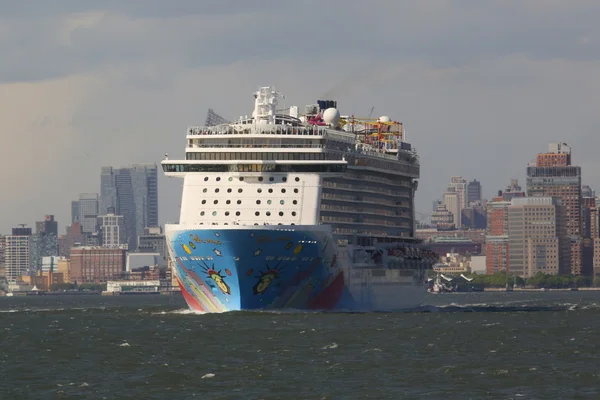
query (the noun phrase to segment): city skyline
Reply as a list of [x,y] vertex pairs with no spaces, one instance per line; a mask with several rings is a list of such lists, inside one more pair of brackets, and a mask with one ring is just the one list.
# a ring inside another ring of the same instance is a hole
[[[405,123],[408,141],[419,151],[422,169],[416,200],[418,212],[429,211],[449,175],[476,177],[483,185],[483,197],[488,199],[512,177],[525,182],[524,167],[546,142],[566,142],[573,147],[586,184],[600,188],[599,163],[595,154],[598,96],[596,92],[600,29],[593,18],[600,8],[596,2],[527,2],[498,5],[455,2],[436,3],[383,1],[350,5],[340,1],[320,3],[317,16],[311,7],[291,10],[288,5],[265,1],[235,7],[228,3],[201,3],[182,0],[176,4],[131,2],[102,4],[84,2],[26,8],[18,3],[4,5],[0,20],[5,28],[16,33],[0,41],[7,60],[0,68],[0,104],[6,113],[0,124],[9,165],[21,166],[26,152],[33,155],[16,175],[5,169],[1,180],[7,195],[1,198],[0,232],[6,234],[17,223],[32,225],[45,214],[54,214],[63,228],[69,220],[69,202],[82,193],[97,192],[97,172],[101,166],[159,162],[166,152],[173,158],[183,157],[186,126],[203,123],[208,107],[231,120],[252,112],[251,93],[259,86],[274,83],[287,96],[286,105],[305,105],[325,96],[338,101],[341,112],[367,116],[373,106],[375,115],[388,115]],[[178,219],[181,184],[158,173],[160,224]],[[345,22],[359,20],[376,8],[379,21],[374,29],[365,31]],[[272,42],[257,54],[246,44],[268,36]],[[361,52],[347,50],[349,42],[360,46]],[[315,28],[307,30],[304,20],[310,17]],[[277,21],[275,27],[259,21]],[[19,41],[21,33],[32,40]],[[238,39],[241,32],[248,42]]]

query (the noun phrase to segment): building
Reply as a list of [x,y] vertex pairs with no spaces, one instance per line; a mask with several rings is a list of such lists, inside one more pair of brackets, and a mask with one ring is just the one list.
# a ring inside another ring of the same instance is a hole
[[508,208],[511,204],[512,198],[518,198],[525,197],[525,193],[523,192],[516,179],[512,179],[510,185],[507,186],[504,191],[499,191],[497,196],[493,197],[491,201],[487,202],[486,208],[487,226],[485,250],[486,258],[486,274],[493,274],[497,272],[509,270],[508,258],[509,254],[508,221]]
[[6,272],[5,267],[5,249],[6,241],[5,236],[0,235],[0,278],[4,278]]
[[470,205],[461,211],[461,215],[462,227],[470,229],[486,229],[487,223],[486,207],[479,201],[474,201],[469,204]]
[[56,256],[59,254],[57,236],[53,233],[46,234],[42,232],[30,236],[30,266],[34,272],[41,269],[44,257],[52,256]]
[[21,277],[28,271],[30,264],[30,238],[32,233],[32,229],[28,228],[24,225],[21,225],[12,229],[12,235],[5,236],[5,277],[10,282],[15,282],[21,280]]
[[104,215],[98,216],[97,220],[97,224],[99,236],[99,244],[104,247],[118,247],[125,243],[126,236],[123,216],[117,215],[114,214],[114,208],[110,207],[108,210],[108,214]]
[[448,187],[446,191],[443,196],[443,201],[447,211],[451,213],[453,217],[453,222],[456,228],[461,228],[461,214],[460,199],[459,195],[454,187]]
[[77,211],[77,215],[72,215],[72,223],[78,220],[81,225],[81,232],[85,234],[92,234],[96,232],[96,219],[98,215],[99,203],[99,197],[97,193],[83,193],[79,195],[79,200],[72,202],[72,213]]
[[570,241],[567,232],[567,222],[565,210],[559,198],[547,197],[522,197],[512,199],[508,209],[508,271],[522,277],[531,277],[540,272],[547,274],[559,274],[568,273],[569,269],[564,267],[569,265],[570,251]]
[[93,284],[103,283],[110,279],[118,277],[125,271],[126,261],[126,250],[118,248],[90,247],[79,247],[71,249],[70,266],[70,280],[79,284],[88,283],[95,283]]
[[70,283],[71,281],[71,275],[70,260],[66,258],[62,257],[61,256],[58,260],[57,267],[57,272],[62,274],[63,275],[63,279],[65,283]]
[[434,227],[438,230],[450,230],[455,229],[454,218],[452,212],[448,211],[446,204],[438,202],[436,210],[432,213],[431,218],[431,222]]
[[582,234],[581,225],[581,200],[582,196],[581,177],[581,167],[571,165],[571,149],[565,143],[551,143],[549,146],[549,152],[538,154],[536,160],[535,166],[527,166],[527,195],[530,197],[559,197],[566,209],[568,233],[571,236],[578,236]]
[[459,201],[459,206],[461,210],[468,205],[467,200],[467,181],[460,176],[453,176],[450,181],[449,188],[451,187],[455,189],[455,191],[458,195]]
[[81,225],[77,219],[71,225],[66,228],[66,237],[64,243],[64,249],[59,251],[59,255],[69,258],[71,250],[74,247],[80,246],[85,244],[85,237],[81,229]]
[[107,212],[109,208],[114,208],[115,214],[123,216],[126,234],[126,241],[130,250],[135,250],[137,246],[137,237],[141,235],[145,227],[158,226],[158,202],[157,179],[157,165],[138,164],[127,168],[114,169],[110,167],[103,167],[101,171],[101,184],[100,205],[102,213]]
[[54,215],[45,215],[44,220],[36,222],[36,234],[52,234],[58,237],[58,223],[54,219]]
[[588,185],[582,185],[582,191],[581,191],[583,199],[584,198],[588,197],[591,198],[595,198],[596,196],[595,191]]
[[474,180],[469,182],[467,186],[467,199],[466,206],[472,205],[470,204],[476,202],[482,203],[482,190],[481,183],[475,179]]
[[163,268],[167,266],[167,260],[168,256],[166,244],[166,239],[160,227],[149,227],[144,229],[144,235],[138,237],[138,244],[137,251],[148,253],[158,253],[160,256],[160,261],[158,265]]
[[535,165],[527,167],[527,190],[528,196],[535,197],[550,196],[560,198],[566,210],[567,224],[567,231],[572,243],[573,254],[568,259],[568,266],[560,269],[566,273],[579,274],[581,270],[592,270],[591,266],[583,266],[581,247],[583,236],[582,211],[582,198],[581,167],[572,165],[571,148],[564,143],[550,143],[548,152],[537,155]]

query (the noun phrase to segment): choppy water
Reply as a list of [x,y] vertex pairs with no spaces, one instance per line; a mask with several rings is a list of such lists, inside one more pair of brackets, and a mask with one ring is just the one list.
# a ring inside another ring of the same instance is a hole
[[285,312],[244,312],[204,315],[187,313],[182,298],[165,296],[119,297],[50,297],[0,298],[0,399],[7,399],[318,399],[399,399],[403,398],[490,399],[600,399],[600,292],[520,293],[433,294],[423,312],[350,314]]

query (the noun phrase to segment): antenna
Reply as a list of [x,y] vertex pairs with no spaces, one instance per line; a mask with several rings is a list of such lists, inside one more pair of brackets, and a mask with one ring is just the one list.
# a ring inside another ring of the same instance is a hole
[[207,126],[213,126],[217,125],[231,123],[223,117],[216,113],[211,109],[209,109],[207,115],[206,120],[204,125]]
[[374,107],[375,109],[374,105],[371,109],[369,114],[368,117],[370,119],[374,111]]

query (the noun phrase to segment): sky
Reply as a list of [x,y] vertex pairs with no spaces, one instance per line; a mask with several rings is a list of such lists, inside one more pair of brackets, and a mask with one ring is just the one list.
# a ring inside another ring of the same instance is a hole
[[[600,124],[600,3],[596,0],[330,0],[293,2],[264,0],[180,0],[173,2],[158,0],[56,0],[0,0],[0,148],[3,165],[0,175],[0,233],[9,234],[12,226],[23,223],[32,226],[46,214],[55,214],[61,233],[70,222],[70,203],[80,193],[99,192],[100,167],[159,162],[167,152],[171,159],[184,157],[186,126],[203,124],[209,107],[230,120],[253,112],[252,94],[259,86],[274,85],[286,96],[286,104],[303,106],[325,98],[336,100],[342,114],[368,115],[373,106],[375,115],[387,115],[404,123],[408,139],[420,154],[421,174],[416,200],[418,213],[430,214],[432,201],[440,197],[452,175],[481,181],[487,199],[515,177],[524,183],[526,165],[552,141],[567,142],[573,149],[573,162],[583,167],[583,182],[600,190],[600,135],[595,134]],[[159,172],[159,222],[177,221],[182,180],[168,179]]]

